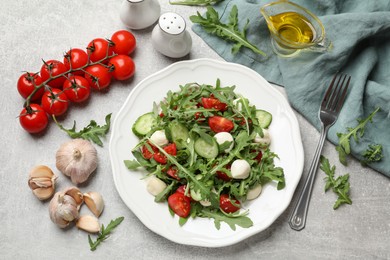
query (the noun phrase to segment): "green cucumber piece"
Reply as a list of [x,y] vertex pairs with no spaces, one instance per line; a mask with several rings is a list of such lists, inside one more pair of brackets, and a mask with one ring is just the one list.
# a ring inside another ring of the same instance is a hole
[[156,120],[155,116],[153,112],[149,112],[140,116],[135,122],[132,128],[133,133],[138,136],[141,137],[145,136],[147,133],[151,131],[153,125],[155,124]]
[[207,159],[211,159],[217,157],[219,153],[219,149],[218,144],[214,138],[210,139],[212,140],[212,143],[210,144],[206,142],[203,138],[198,138],[195,142],[194,147],[197,154]]
[[174,121],[170,122],[167,129],[166,128],[166,133],[168,140],[175,143],[178,149],[180,149],[184,148],[182,144],[180,143],[185,142],[186,142],[189,137],[189,132],[185,125],[177,121]]
[[256,116],[258,120],[259,124],[262,128],[268,128],[272,121],[272,114],[267,111],[263,110],[256,110]]

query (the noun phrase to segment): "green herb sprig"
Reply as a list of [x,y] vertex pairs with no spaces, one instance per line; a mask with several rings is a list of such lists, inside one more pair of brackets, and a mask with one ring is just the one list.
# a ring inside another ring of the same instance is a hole
[[173,1],[171,0],[168,2],[172,5],[179,5],[196,6],[213,5],[223,1],[225,0],[177,0]]
[[367,164],[375,162],[379,162],[383,157],[382,150],[382,145],[378,144],[370,144],[368,148],[363,154],[364,159],[362,162],[363,165],[367,165]]
[[238,27],[238,9],[236,5],[234,5],[231,10],[228,25],[221,22],[218,12],[212,7],[208,5],[204,18],[198,11],[196,15],[190,16],[190,20],[194,23],[199,24],[206,32],[217,36],[227,41],[235,43],[232,48],[232,54],[236,54],[242,47],[246,47],[255,53],[265,56],[267,55],[264,52],[260,50],[253,44],[249,42],[246,36],[246,32],[249,24],[249,18],[247,21],[241,32]]
[[365,119],[358,119],[358,124],[356,127],[352,128],[348,127],[346,133],[337,133],[338,139],[339,139],[339,143],[336,147],[336,151],[337,150],[339,154],[339,158],[340,162],[344,165],[347,165],[347,157],[351,152],[350,143],[350,139],[352,136],[356,143],[357,142],[359,141],[359,138],[363,137],[365,131],[365,127],[369,121],[371,123],[374,116],[380,109],[381,108],[377,108]]
[[103,224],[102,224],[100,232],[98,234],[96,241],[92,241],[92,239],[90,235],[88,235],[88,241],[90,246],[90,250],[93,251],[95,251],[98,245],[109,237],[109,235],[124,219],[124,217],[119,217],[114,220],[111,220],[111,222],[105,228]]
[[59,127],[61,129],[67,133],[70,137],[74,139],[77,138],[81,138],[87,140],[89,140],[95,143],[100,146],[104,146],[100,138],[101,137],[105,137],[109,130],[110,126],[111,113],[107,115],[106,114],[105,120],[106,124],[102,126],[100,126],[93,120],[91,120],[89,124],[81,130],[77,132],[75,128],[76,128],[76,122],[75,120],[73,126],[71,129],[67,129],[62,126],[56,119],[53,115],[53,119],[55,122]]
[[352,201],[349,196],[350,185],[349,180],[349,174],[347,174],[339,176],[335,179],[334,175],[335,175],[336,166],[331,167],[329,161],[326,157],[322,156],[321,156],[320,160],[321,166],[320,164],[320,169],[328,176],[324,179],[326,180],[325,188],[325,192],[331,189],[338,195],[338,198],[335,203],[333,207],[333,209],[337,209],[340,205],[345,204],[352,204]]

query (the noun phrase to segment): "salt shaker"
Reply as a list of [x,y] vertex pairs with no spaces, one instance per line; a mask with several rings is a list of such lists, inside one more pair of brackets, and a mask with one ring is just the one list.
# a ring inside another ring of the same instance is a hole
[[161,9],[160,5],[158,0],[124,0],[121,7],[120,12],[120,17],[122,21],[128,28],[137,30],[146,28],[154,24],[158,19],[160,15]]
[[173,58],[178,58],[182,57],[186,55],[190,52],[192,45],[192,41],[191,37],[189,33],[186,29],[186,23],[183,17],[173,12],[168,12],[161,15],[158,21],[158,23],[154,28],[152,32],[152,43],[155,49],[164,55]]

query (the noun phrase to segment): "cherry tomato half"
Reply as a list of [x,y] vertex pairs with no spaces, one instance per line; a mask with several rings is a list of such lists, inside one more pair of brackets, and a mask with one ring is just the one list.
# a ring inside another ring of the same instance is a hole
[[[63,74],[68,71],[68,70],[65,65],[61,62],[57,60],[50,60],[45,62],[41,68],[40,72],[42,80],[43,81],[45,81],[51,77],[49,76],[54,77]],[[48,82],[47,84],[52,87],[57,88],[55,87],[59,88],[62,87],[63,83],[64,82],[66,78],[61,76]]]
[[170,166],[166,172],[167,175],[177,180],[181,180],[180,179],[178,176],[178,171],[176,167]]
[[129,55],[133,52],[136,47],[136,40],[133,34],[130,32],[126,30],[121,30],[116,32],[112,35],[111,40],[112,41],[114,45],[112,48],[114,53],[118,54]]
[[230,198],[228,194],[221,194],[220,197],[220,209],[227,213],[233,213],[239,210],[240,208],[240,202],[234,198]]
[[[22,97],[26,99],[35,89],[35,87],[41,84],[42,83],[42,79],[39,75],[35,73],[30,73],[29,72],[22,74],[19,78],[17,83],[17,87],[18,91]],[[44,92],[44,87],[41,87],[31,98],[32,101],[39,100],[42,96]]]
[[77,103],[82,102],[88,99],[90,95],[90,87],[89,83],[84,77],[78,76],[71,76],[64,82],[63,86],[63,90],[66,95],[70,101],[75,102]]
[[108,69],[102,65],[98,64],[89,66],[85,69],[86,73],[85,72],[85,77],[88,81],[91,87],[97,90],[101,90],[106,88],[110,85],[111,81],[111,74]]
[[29,108],[23,108],[19,116],[19,121],[21,125],[27,132],[32,133],[37,133],[42,131],[47,127],[48,123],[48,118],[46,113],[42,107],[37,104],[30,104]]
[[[84,66],[88,63],[88,55],[84,50],[77,48],[71,48],[64,56],[64,64],[68,70],[69,70],[71,66],[73,70],[78,69]],[[84,72],[80,70],[81,71],[74,71],[73,74],[78,75],[84,75]]]
[[191,210],[191,200],[189,197],[184,195],[185,194],[178,192],[174,193],[168,197],[168,204],[169,206],[174,212],[177,215],[184,218],[188,217],[189,214]]
[[105,58],[112,55],[113,53],[112,49],[109,42],[106,40],[102,38],[96,38],[89,43],[87,47],[87,51],[91,61],[93,62],[102,61],[104,62],[107,61]]
[[133,76],[135,71],[135,65],[133,61],[129,56],[123,55],[117,55],[109,60],[109,66],[111,66],[110,70],[111,72],[113,77],[118,80],[126,80]]
[[157,162],[161,164],[166,164],[167,162],[167,157],[163,154],[160,152],[156,152],[158,153],[153,154],[153,159]]
[[219,99],[211,97],[208,98],[202,97],[201,102],[202,102],[202,106],[207,109],[215,109],[219,111],[226,111],[227,109],[227,104],[220,101]]
[[153,152],[149,151],[148,147],[146,145],[142,146],[141,150],[142,154],[145,159],[151,159],[153,156],[153,154],[159,151],[158,148],[148,142],[148,144],[151,148]]
[[208,119],[208,123],[212,131],[217,132],[215,133],[224,132],[230,132],[234,127],[234,123],[230,120],[226,118],[219,116],[213,116]]
[[63,114],[67,111],[68,107],[68,99],[65,93],[61,90],[56,88],[52,88],[51,91],[47,91],[43,94],[41,103],[42,107],[48,114],[58,116]]

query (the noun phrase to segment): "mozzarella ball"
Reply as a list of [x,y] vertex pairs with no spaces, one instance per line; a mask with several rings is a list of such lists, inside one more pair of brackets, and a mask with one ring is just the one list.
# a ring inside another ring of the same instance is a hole
[[159,146],[163,146],[169,143],[169,142],[165,134],[165,131],[161,130],[157,130],[159,131],[156,131],[151,135],[150,140],[154,143]]
[[166,188],[167,186],[163,181],[154,176],[151,176],[146,179],[146,188],[148,192],[154,196],[156,196]]
[[241,159],[236,159],[231,165],[231,174],[234,179],[246,179],[249,175],[250,171],[250,167],[249,163],[245,160]]
[[255,186],[250,189],[249,190],[247,193],[247,200],[252,200],[256,198],[261,194],[262,190],[262,185],[260,184],[256,184]]
[[202,206],[207,207],[211,206],[211,202],[207,200],[202,200],[198,202],[202,205]]
[[270,145],[271,141],[271,137],[269,131],[270,130],[265,129],[261,130],[263,131],[263,137],[261,137],[257,134],[254,140],[255,143],[259,143],[260,145],[264,147],[268,147]]
[[215,133],[214,137],[219,145],[221,145],[225,142],[231,142],[230,146],[226,149],[224,151],[225,153],[229,153],[232,149],[234,146],[234,141],[233,137],[230,133],[226,132],[220,132],[216,134]]

